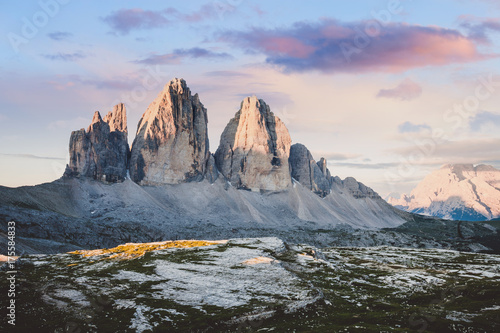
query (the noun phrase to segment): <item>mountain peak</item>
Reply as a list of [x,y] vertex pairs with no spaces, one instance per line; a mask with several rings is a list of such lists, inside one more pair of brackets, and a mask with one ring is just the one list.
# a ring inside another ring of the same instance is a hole
[[109,124],[111,132],[118,131],[128,133],[127,125],[127,121],[126,110],[124,103],[120,103],[115,105],[112,111],[109,111],[107,115],[102,120]]
[[168,82],[164,87],[163,91],[169,90],[173,90],[180,94],[182,94],[184,90],[188,89],[188,87],[186,81],[182,78],[174,78]]
[[271,112],[270,107],[262,100],[254,96],[243,98],[240,109],[228,123],[221,136],[220,144],[215,154],[216,165],[221,173],[236,187],[256,191],[281,191],[291,186],[291,178],[288,163],[291,141],[289,133],[283,122]]
[[500,171],[489,165],[455,164],[447,164],[431,173],[412,190],[410,195],[404,195],[399,199],[390,198],[387,202],[411,212],[441,217],[446,219],[479,220],[491,219],[500,216]]
[[129,149],[127,135],[126,112],[124,105],[120,103],[113,108],[106,116],[103,121],[99,111],[95,111],[91,123],[86,131],[83,129],[72,132],[69,146],[70,160],[65,172],[64,176],[69,177],[83,177],[110,182],[124,181],[127,173]]
[[204,177],[209,156],[209,148],[207,124],[207,112],[197,95],[192,96],[185,80],[176,78],[168,83],[146,110],[139,123],[131,154],[130,171],[132,179],[136,182],[143,185],[175,184],[196,179],[200,181]]
[[91,124],[91,125],[102,121],[102,118],[99,111],[95,111],[93,117]]

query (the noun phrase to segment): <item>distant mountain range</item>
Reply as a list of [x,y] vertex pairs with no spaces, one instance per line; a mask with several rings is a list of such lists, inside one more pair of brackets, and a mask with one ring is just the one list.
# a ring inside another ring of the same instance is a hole
[[454,164],[456,165],[445,165],[430,174],[411,191],[410,195],[405,194],[399,198],[390,198],[386,201],[396,207],[411,212],[454,220],[481,221],[500,218],[500,170],[488,165]]

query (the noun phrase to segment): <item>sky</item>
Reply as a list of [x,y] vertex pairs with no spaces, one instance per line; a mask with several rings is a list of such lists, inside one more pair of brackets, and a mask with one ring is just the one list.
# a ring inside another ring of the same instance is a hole
[[136,125],[149,104],[172,78],[184,78],[193,93],[197,93],[208,111],[210,150],[216,151],[223,129],[238,109],[243,98],[252,95],[264,99],[274,113],[284,121],[294,143],[306,144],[316,160],[326,157],[331,174],[343,178],[351,176],[371,187],[384,197],[392,193],[407,193],[428,173],[444,164],[462,163],[500,165],[500,3],[494,0],[471,1],[453,0],[268,1],[260,0],[128,1],[30,0],[24,1],[1,1],[0,10],[0,185],[14,187],[52,181],[61,177],[68,159],[68,145],[71,131],[88,127],[95,110],[106,113],[117,103],[124,102],[127,109],[130,145],[135,135]]

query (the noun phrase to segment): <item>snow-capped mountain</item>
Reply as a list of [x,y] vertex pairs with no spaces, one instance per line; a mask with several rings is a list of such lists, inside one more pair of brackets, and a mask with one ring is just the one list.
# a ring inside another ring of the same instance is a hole
[[405,194],[399,199],[391,198],[387,200],[392,205],[410,212],[440,217],[445,219],[478,221],[498,218],[500,214],[500,170],[488,165],[454,164],[456,165],[445,165],[430,174],[414,188],[409,196]]

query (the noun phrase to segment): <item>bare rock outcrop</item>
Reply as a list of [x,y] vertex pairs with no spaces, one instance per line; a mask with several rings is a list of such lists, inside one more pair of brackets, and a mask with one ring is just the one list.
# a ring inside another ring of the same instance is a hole
[[304,145],[298,143],[291,146],[290,153],[289,162],[291,169],[291,176],[300,183],[322,197],[323,197],[330,193],[330,182],[331,176],[329,171],[326,166],[326,160],[322,158],[316,163],[311,153]]
[[254,96],[245,98],[241,104],[241,108],[229,122],[221,136],[220,144],[215,154],[215,162],[220,173],[235,187],[255,191],[270,191],[275,192],[284,190],[291,186],[291,179],[288,160],[291,142],[290,134],[283,122],[271,112],[270,107],[263,101]]
[[184,80],[175,78],[169,82],[149,106],[139,122],[136,137],[132,146],[130,166],[130,172],[132,180],[141,185],[150,185],[173,184],[195,180],[200,181],[205,175],[208,161],[210,156],[207,126],[207,111],[199,99],[198,94],[192,95]]
[[116,182],[123,181],[127,175],[129,150],[127,135],[127,125],[126,110],[124,105],[120,103],[102,119],[99,110],[95,112],[91,123],[87,130],[83,129],[72,132],[69,146],[70,160],[64,175],[66,177],[84,177],[107,182]]
[[360,182],[358,182],[354,177],[348,177],[343,180],[336,176],[332,178],[332,188],[336,187],[339,189],[348,191],[351,195],[357,199],[367,198],[376,199],[382,199],[374,190]]
[[207,180],[211,183],[213,183],[218,179],[219,173],[215,163],[215,159],[213,155],[214,154],[210,154],[207,164],[206,174],[205,176]]

